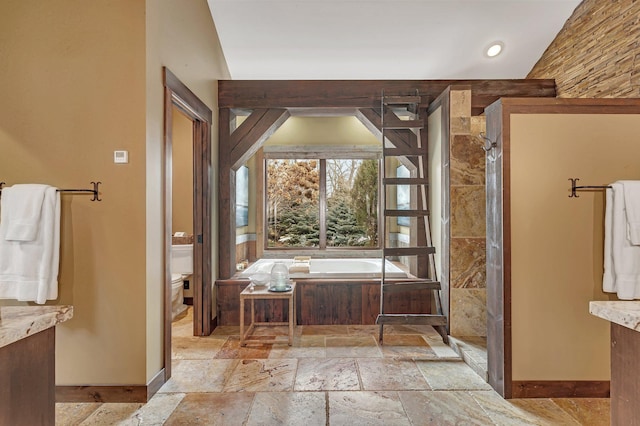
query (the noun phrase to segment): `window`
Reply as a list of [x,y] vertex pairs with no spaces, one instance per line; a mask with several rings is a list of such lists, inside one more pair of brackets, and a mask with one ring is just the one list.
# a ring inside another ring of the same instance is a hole
[[319,195],[320,183],[319,162],[315,160],[275,159],[267,161],[266,169],[267,233],[268,247],[319,247],[320,239],[319,212]]
[[[398,210],[410,210],[410,185],[397,185],[396,202]],[[405,165],[401,165],[396,168],[396,177],[401,178],[410,178],[410,171]],[[410,217],[397,217],[397,224],[400,226],[410,226]]]
[[249,198],[249,169],[245,166],[241,166],[236,173],[236,227],[248,226]]
[[266,231],[268,248],[352,248],[359,247],[378,248],[378,161],[373,159],[281,159],[271,158],[266,160]]

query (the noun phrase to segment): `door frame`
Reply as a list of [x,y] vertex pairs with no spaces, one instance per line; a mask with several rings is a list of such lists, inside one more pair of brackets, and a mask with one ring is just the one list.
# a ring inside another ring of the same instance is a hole
[[193,121],[193,192],[194,250],[193,296],[194,336],[204,336],[212,333],[212,284],[211,182],[212,171],[211,146],[212,111],[185,85],[167,68],[163,66],[164,100],[164,153],[163,157],[164,183],[163,193],[164,199],[164,285],[164,357],[165,381],[171,377],[171,283],[170,261],[172,238],[172,129],[173,106],[177,108]]

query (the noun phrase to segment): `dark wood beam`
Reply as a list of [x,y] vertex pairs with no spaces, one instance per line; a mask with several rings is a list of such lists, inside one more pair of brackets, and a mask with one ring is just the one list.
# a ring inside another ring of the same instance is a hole
[[218,258],[219,262],[218,267],[218,276],[222,278],[229,278],[235,271],[235,250],[236,246],[235,233],[235,173],[232,172],[230,165],[230,157],[231,151],[229,147],[231,111],[226,108],[220,108],[219,113],[219,186],[218,201],[219,217]]
[[[357,110],[356,117],[376,138],[381,139],[382,137],[380,109],[370,108],[363,108]],[[386,139],[396,148],[407,151],[411,151],[416,146],[415,135],[409,131],[387,130],[385,133]],[[400,162],[406,166],[410,170],[414,170],[418,163],[415,157],[398,157]]]
[[230,135],[229,142],[226,148],[231,150],[230,161],[231,168],[235,170],[243,164],[260,149],[263,144],[290,116],[288,110],[284,109],[258,109],[253,111],[249,117]]
[[[372,108],[363,108],[357,110],[356,117],[373,135],[379,139],[382,139],[381,120],[380,110]],[[393,130],[387,130],[385,133],[387,140],[395,147],[409,150],[415,146],[415,141],[409,140],[410,136],[410,132]]]
[[[430,99],[434,99],[450,85],[469,85],[472,90],[472,110],[479,111],[501,97],[556,97],[555,81],[550,79],[541,80],[534,79],[511,80],[303,80],[219,80],[219,108],[379,108],[382,91],[391,95],[415,95],[417,89],[425,104]],[[424,108],[429,105],[420,105]]]

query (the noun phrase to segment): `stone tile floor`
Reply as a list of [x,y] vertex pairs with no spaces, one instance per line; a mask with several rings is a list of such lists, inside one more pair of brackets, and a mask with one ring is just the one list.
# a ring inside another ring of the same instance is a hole
[[[210,337],[190,337],[192,318],[190,309],[173,324],[172,377],[148,403],[56,403],[56,425],[351,425],[609,425],[609,399],[528,399],[504,400],[449,347],[431,327],[385,326],[385,345],[377,344],[377,326],[297,326],[293,347],[286,344],[287,327],[259,327],[245,348],[239,347],[239,327],[218,327]],[[281,341],[270,342],[275,337]]]

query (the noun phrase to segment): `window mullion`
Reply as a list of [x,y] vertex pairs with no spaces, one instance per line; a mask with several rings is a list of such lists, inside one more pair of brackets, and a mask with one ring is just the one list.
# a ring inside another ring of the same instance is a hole
[[326,249],[326,234],[327,229],[326,224],[326,210],[327,206],[326,197],[326,159],[320,159],[320,170],[319,206],[319,220],[320,224],[319,244],[319,248],[322,250]]

